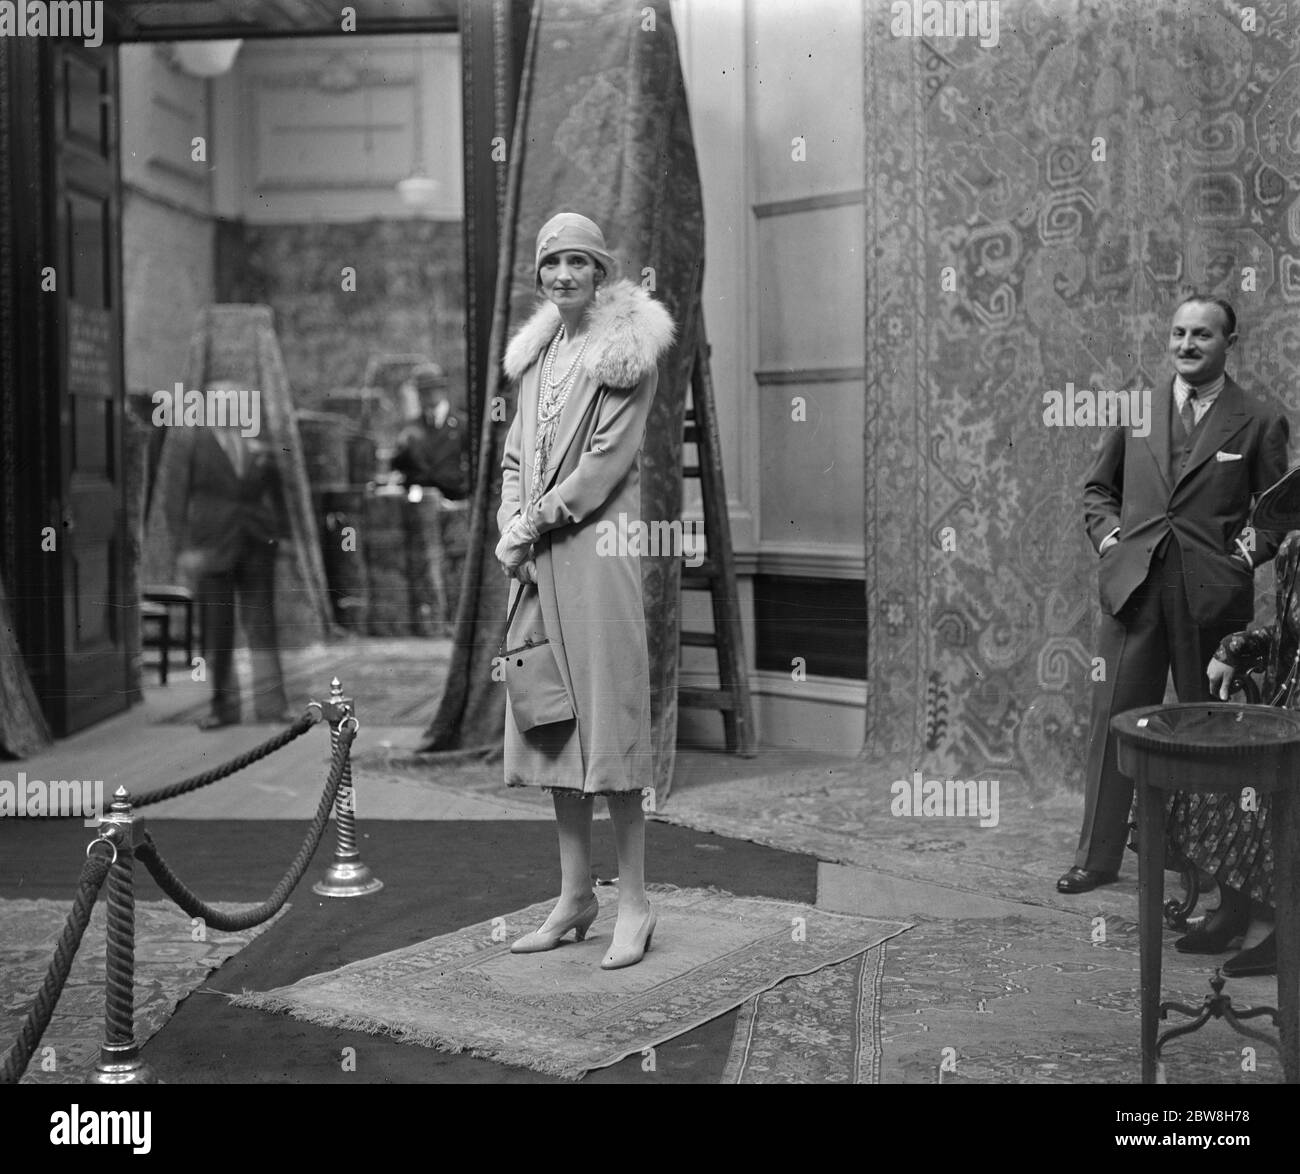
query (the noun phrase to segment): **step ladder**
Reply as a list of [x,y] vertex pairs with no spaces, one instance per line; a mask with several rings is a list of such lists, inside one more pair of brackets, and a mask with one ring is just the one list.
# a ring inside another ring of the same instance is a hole
[[706,556],[699,567],[682,567],[682,591],[707,591],[711,594],[713,631],[680,630],[680,647],[704,647],[716,649],[719,683],[717,688],[679,686],[678,707],[717,710],[722,714],[727,752],[744,757],[755,756],[751,699],[744,661],[743,638],[709,355],[702,310],[697,320],[696,349],[690,384],[690,400],[684,418],[683,446],[694,445],[698,463],[683,465],[683,477],[700,480]]

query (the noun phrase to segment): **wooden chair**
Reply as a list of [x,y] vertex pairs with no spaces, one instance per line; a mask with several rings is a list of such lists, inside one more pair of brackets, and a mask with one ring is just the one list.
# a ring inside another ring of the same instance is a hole
[[[158,648],[160,652],[158,666],[161,685],[167,685],[170,654],[172,646],[172,621],[175,608],[180,610],[184,635],[185,665],[190,665],[193,661],[195,628],[194,622],[195,606],[192,592],[185,587],[172,585],[149,585],[143,590],[141,608],[142,646]],[[153,638],[146,632],[146,625],[151,625]]]

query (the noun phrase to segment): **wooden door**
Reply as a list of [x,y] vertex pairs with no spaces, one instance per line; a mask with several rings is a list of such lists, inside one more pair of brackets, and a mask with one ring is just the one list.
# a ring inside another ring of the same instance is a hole
[[65,734],[84,727],[128,706],[126,611],[138,603],[127,595],[124,566],[126,517],[122,455],[123,393],[120,221],[117,106],[117,50],[111,46],[90,49],[77,45],[53,49],[50,92],[53,137],[51,254],[58,260],[52,331],[55,343],[49,390],[57,396],[57,458],[49,463],[56,476],[59,599],[51,600],[61,632],[54,674],[56,691],[47,704],[56,733]]

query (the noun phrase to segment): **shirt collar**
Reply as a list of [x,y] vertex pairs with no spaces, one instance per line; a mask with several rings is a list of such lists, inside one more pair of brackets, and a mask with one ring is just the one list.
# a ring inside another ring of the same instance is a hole
[[1175,374],[1174,391],[1179,406],[1186,402],[1188,395],[1194,391],[1197,402],[1208,405],[1213,403],[1225,385],[1226,375],[1222,374],[1209,384],[1202,385],[1194,389],[1180,374]]

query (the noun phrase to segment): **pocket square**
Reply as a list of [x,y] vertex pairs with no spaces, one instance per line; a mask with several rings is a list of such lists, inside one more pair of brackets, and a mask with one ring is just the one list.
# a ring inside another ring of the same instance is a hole
[[1215,459],[1220,462],[1237,461],[1243,459],[1243,453],[1230,453],[1222,450],[1218,450],[1215,455]]

